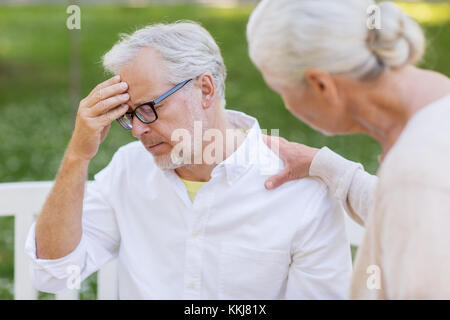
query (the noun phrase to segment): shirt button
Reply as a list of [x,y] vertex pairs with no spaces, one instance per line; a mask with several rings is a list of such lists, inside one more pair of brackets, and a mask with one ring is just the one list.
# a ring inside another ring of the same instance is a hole
[[195,283],[193,282],[191,282],[188,286],[189,289],[194,289],[195,287]]

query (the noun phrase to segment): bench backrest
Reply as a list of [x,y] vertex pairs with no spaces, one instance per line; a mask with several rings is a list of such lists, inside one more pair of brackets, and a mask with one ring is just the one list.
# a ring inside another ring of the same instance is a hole
[[[14,229],[14,293],[15,299],[37,299],[37,292],[32,285],[29,273],[29,259],[24,251],[25,241],[30,227],[43,205],[53,185],[53,181],[45,181],[41,182],[30,182],[0,183],[0,216],[15,216]],[[103,267],[98,273],[97,285],[98,291],[97,293],[98,299],[118,299],[117,261],[112,261]],[[346,216],[346,228],[351,245],[359,246],[363,237],[364,229]],[[67,290],[56,295],[56,299],[78,299],[80,293],[76,290]]]

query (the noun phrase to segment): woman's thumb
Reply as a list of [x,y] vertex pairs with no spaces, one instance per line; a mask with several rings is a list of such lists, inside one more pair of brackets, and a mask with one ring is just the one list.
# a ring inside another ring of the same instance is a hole
[[288,181],[290,180],[289,177],[289,171],[286,169],[276,175],[272,176],[267,179],[265,183],[265,187],[267,190],[271,190],[276,188]]

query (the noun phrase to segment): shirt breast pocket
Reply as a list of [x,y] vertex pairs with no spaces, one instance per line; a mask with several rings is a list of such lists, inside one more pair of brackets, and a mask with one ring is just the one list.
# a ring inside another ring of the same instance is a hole
[[290,261],[290,256],[289,252],[274,250],[262,250],[228,244],[223,244],[220,252],[219,289],[219,299],[245,299],[249,300],[258,299],[277,299],[282,291],[287,279],[288,272]]

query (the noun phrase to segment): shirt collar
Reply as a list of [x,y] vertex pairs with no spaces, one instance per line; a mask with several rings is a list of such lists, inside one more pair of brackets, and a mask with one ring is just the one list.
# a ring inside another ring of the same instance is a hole
[[224,170],[228,184],[231,185],[248,171],[257,159],[258,155],[259,145],[262,142],[261,137],[261,130],[258,122],[256,119],[241,112],[232,110],[226,110],[226,115],[229,122],[234,125],[247,131],[247,136],[239,147],[226,159],[217,165],[213,170],[211,174],[212,177]]
[[[242,112],[231,110],[225,110],[228,121],[232,124],[247,131],[247,136],[239,147],[226,159],[217,165],[211,172],[211,178],[223,174],[226,178],[228,185],[231,185],[241,177],[255,164],[263,164],[260,168],[261,173],[267,175],[275,174],[280,166],[279,158],[275,156],[265,144],[261,137],[261,131],[258,120]],[[180,180],[174,178],[179,176],[172,170],[163,170],[167,177],[173,179],[182,184]]]

